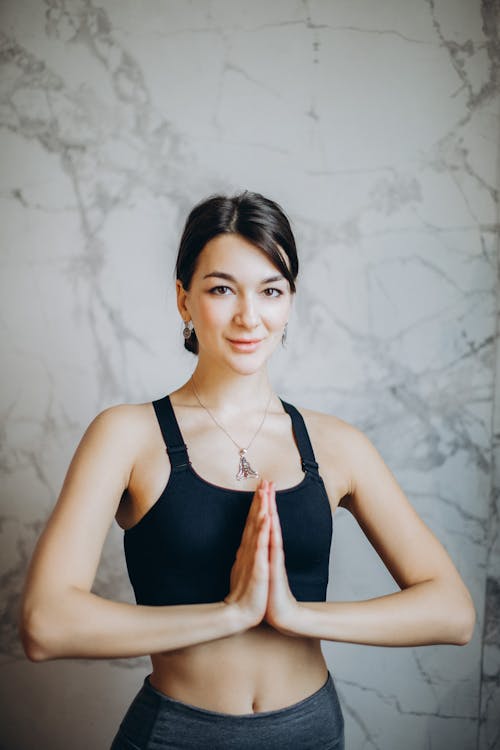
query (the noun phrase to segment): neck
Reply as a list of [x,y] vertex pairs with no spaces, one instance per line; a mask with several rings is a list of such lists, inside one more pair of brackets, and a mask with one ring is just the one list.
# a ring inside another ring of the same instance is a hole
[[[243,375],[230,370],[221,371],[217,368],[205,364],[199,360],[192,377],[196,391],[205,406],[225,413],[238,412],[245,410],[254,411],[265,407],[272,389],[266,367],[254,373],[247,375]],[[187,387],[192,387],[189,382]]]

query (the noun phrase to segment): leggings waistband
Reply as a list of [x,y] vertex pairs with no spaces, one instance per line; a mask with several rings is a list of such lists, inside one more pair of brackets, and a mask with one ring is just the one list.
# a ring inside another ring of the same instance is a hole
[[316,692],[297,702],[276,710],[243,714],[229,714],[203,708],[172,698],[151,685],[148,674],[126,713],[113,742],[110,750],[202,750],[256,750],[281,750],[286,747],[292,747],[296,750],[344,750],[344,720],[332,676],[329,671],[326,681]]
[[144,678],[142,689],[145,692],[155,696],[155,700],[159,700],[165,705],[184,713],[193,715],[197,714],[202,715],[222,718],[230,720],[235,719],[250,720],[261,719],[265,717],[274,718],[280,717],[287,718],[291,716],[308,710],[312,705],[321,700],[323,696],[331,692],[336,692],[331,673],[328,672],[326,680],[322,686],[312,694],[301,700],[292,704],[279,709],[257,712],[238,714],[231,714],[208,709],[193,705],[171,697],[160,691],[150,683],[150,679],[151,673]]

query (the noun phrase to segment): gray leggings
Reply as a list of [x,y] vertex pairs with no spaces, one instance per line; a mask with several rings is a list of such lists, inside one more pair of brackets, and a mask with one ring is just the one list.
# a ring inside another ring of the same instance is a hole
[[333,679],[329,671],[325,685],[308,697],[282,709],[257,713],[235,715],[203,709],[171,698],[153,687],[148,674],[122,720],[110,750],[238,750],[344,750],[344,721]]

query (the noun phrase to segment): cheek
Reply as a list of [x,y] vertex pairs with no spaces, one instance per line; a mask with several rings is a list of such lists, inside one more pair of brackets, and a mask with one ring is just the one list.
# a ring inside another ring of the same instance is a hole
[[208,297],[202,297],[198,306],[198,314],[201,324],[210,327],[217,327],[225,323],[231,316],[231,307],[228,303],[228,300],[221,300]]
[[283,328],[289,317],[290,311],[290,304],[288,300],[271,305],[270,303],[267,307],[265,311],[263,311],[263,315],[269,327],[275,329],[279,329]]

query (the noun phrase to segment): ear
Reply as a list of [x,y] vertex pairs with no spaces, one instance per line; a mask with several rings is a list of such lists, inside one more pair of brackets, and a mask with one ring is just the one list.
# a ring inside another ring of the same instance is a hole
[[189,321],[191,318],[187,303],[187,299],[188,293],[184,288],[181,281],[177,278],[176,283],[177,307],[182,318],[185,322]]

